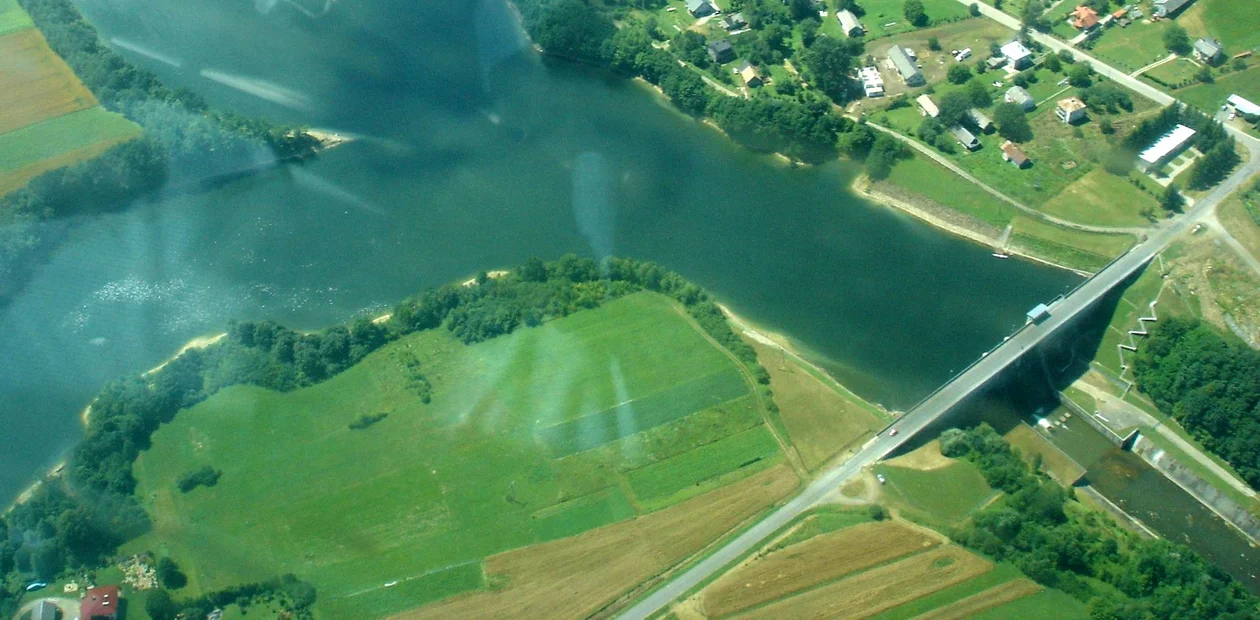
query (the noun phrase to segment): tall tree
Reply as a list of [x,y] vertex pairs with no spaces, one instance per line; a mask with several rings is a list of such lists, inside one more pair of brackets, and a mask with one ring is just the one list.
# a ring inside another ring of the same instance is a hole
[[1168,50],[1180,55],[1188,54],[1191,50],[1191,46],[1190,39],[1186,30],[1176,23],[1169,23],[1163,34],[1163,42]]
[[824,37],[816,40],[812,46],[802,54],[802,61],[812,77],[811,83],[838,103],[845,103],[852,97],[853,87],[849,73],[853,64],[853,53],[850,47],[834,37]]
[[917,27],[923,27],[929,22],[922,0],[905,0],[903,7],[903,11],[905,18]]
[[1002,103],[995,108],[994,120],[997,125],[999,134],[1014,142],[1027,142],[1033,138],[1033,132],[1022,107],[1012,103]]

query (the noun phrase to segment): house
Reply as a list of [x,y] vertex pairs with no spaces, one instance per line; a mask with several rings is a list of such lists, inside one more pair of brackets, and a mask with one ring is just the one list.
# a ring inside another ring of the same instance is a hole
[[1024,88],[1018,86],[1014,86],[1007,90],[1004,96],[1004,100],[1009,103],[1014,103],[1020,106],[1026,111],[1030,111],[1034,109],[1036,105],[1035,101],[1031,94]]
[[60,610],[48,600],[41,600],[31,611],[30,620],[57,620],[57,616]]
[[1223,47],[1217,40],[1206,38],[1200,38],[1195,43],[1193,47],[1194,56],[1198,59],[1208,64],[1214,65],[1223,60],[1225,56]]
[[1189,143],[1196,133],[1194,129],[1178,124],[1171,130],[1163,135],[1153,144],[1139,154],[1137,163],[1140,168],[1149,172],[1162,166],[1182,151]]
[[881,97],[885,95],[884,83],[881,75],[876,67],[872,66],[859,68],[858,77],[862,84],[866,97]]
[[1096,11],[1091,7],[1082,5],[1075,8],[1070,15],[1069,20],[1072,26],[1077,29],[1083,31],[1088,31],[1098,26],[1099,22],[1099,17]]
[[742,79],[747,87],[752,88],[757,88],[763,86],[763,80],[757,68],[748,61],[744,61],[735,71]]
[[920,86],[926,83],[922,74],[915,64],[907,54],[907,50],[899,45],[894,45],[888,49],[887,53],[888,57],[902,78],[906,85],[911,86]]
[[995,70],[1003,66],[1007,63],[1007,59],[1003,56],[993,56],[985,61],[986,67],[990,70]]
[[1176,12],[1193,0],[1154,0],[1154,14],[1158,17],[1166,17]]
[[977,150],[981,145],[978,139],[969,131],[960,125],[955,125],[948,130],[963,146],[969,150]]
[[993,121],[982,112],[975,108],[971,108],[968,112],[968,117],[977,128],[982,132],[987,133],[991,132],[994,126]]
[[1122,19],[1126,17],[1128,13],[1128,8],[1122,8],[1117,10],[1111,14],[1113,20],[1118,20]]
[[1078,97],[1070,97],[1058,101],[1055,112],[1057,117],[1066,124],[1072,124],[1086,116],[1086,105]]
[[865,33],[863,28],[858,20],[857,16],[847,9],[837,12],[837,18],[841,25],[842,30],[846,36],[851,37],[860,36]]
[[711,59],[718,64],[729,62],[735,59],[735,52],[732,45],[728,40],[724,39],[712,42],[707,45],[707,51]]
[[1227,103],[1233,106],[1234,110],[1245,119],[1249,121],[1254,121],[1260,118],[1260,106],[1236,94],[1233,94],[1227,98]]
[[1007,161],[1015,165],[1021,169],[1028,165],[1031,161],[1018,145],[1008,140],[1001,145],[1002,158]]
[[118,613],[119,591],[117,586],[104,586],[87,589],[85,596],[81,599],[80,618],[87,620],[98,618],[116,618]]
[[722,24],[728,31],[728,32],[742,29],[747,27],[748,23],[741,13],[733,13],[725,16],[722,20]]
[[916,102],[927,116],[935,119],[939,114],[939,109],[927,94],[923,94],[916,98]]
[[1026,48],[1020,41],[1012,41],[1000,47],[1001,53],[1011,64],[1014,69],[1021,70],[1032,65],[1033,60],[1031,51]]
[[713,5],[707,0],[686,0],[687,11],[694,17],[698,18],[713,15],[716,11]]

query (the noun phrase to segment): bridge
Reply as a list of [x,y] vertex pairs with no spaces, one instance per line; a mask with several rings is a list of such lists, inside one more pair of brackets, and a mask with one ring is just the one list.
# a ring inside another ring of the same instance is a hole
[[1260,170],[1260,141],[1230,128],[1232,134],[1250,153],[1249,160],[1211,192],[1197,201],[1191,210],[1165,226],[1156,229],[1145,239],[1049,306],[1049,315],[1044,320],[1027,324],[928,396],[892,425],[899,432],[892,436],[886,428],[851,458],[824,471],[798,495],[730,542],[645,597],[621,615],[622,619],[641,620],[652,616],[752,549],[763,540],[840,488],[861,471],[896,450],[912,437],[942,417],[1013,364],[1025,353],[1046,341],[1108,294],[1113,288],[1137,272],[1188,228],[1211,215],[1216,206]]

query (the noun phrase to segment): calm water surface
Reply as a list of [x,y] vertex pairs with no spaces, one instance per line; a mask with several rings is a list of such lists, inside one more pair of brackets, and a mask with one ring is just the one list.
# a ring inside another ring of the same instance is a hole
[[191,337],[221,331],[229,318],[270,318],[308,329],[379,311],[419,289],[537,256],[617,254],[658,261],[709,288],[738,312],[799,342],[846,384],[889,407],[906,408],[1022,323],[1023,312],[1078,282],[1073,274],[1015,260],[994,260],[987,250],[941,234],[898,213],[857,200],[846,187],[855,171],[840,163],[796,170],[737,148],[710,129],[682,116],[635,83],[591,69],[542,61],[527,49],[502,2],[343,2],[329,5],[268,0],[83,0],[82,10],[127,57],[229,109],[363,136],[304,165],[274,169],[203,193],[172,193],[126,212],[81,223],[13,305],[0,312],[0,456],[0,495],[9,496],[62,455],[79,436],[78,413],[104,381],[157,364]]

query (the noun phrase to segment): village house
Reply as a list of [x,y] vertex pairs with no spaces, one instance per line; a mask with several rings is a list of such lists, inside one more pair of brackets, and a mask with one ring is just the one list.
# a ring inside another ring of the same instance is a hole
[[837,18],[841,25],[842,30],[846,36],[851,37],[861,36],[865,32],[856,15],[847,9],[837,12]]
[[960,125],[955,125],[948,130],[966,149],[973,151],[980,148],[981,144],[977,138],[969,131]]
[[1019,106],[1026,111],[1030,111],[1034,109],[1036,105],[1035,100],[1027,90],[1018,86],[1014,86],[1007,90],[1004,96],[1004,100],[1009,103],[1013,103]]
[[899,45],[894,45],[888,49],[887,55],[907,86],[921,86],[926,83],[922,74],[915,64],[910,58],[905,49]]
[[729,32],[743,29],[748,26],[746,19],[742,15],[741,13],[732,13],[723,17],[722,22],[723,25]]
[[724,39],[712,42],[707,45],[707,51],[710,57],[715,63],[721,64],[735,60],[735,52],[732,45],[728,40]]
[[977,129],[984,133],[990,133],[994,127],[994,123],[990,118],[977,108],[971,108],[968,112],[968,116]]
[[924,94],[916,98],[916,102],[924,113],[929,117],[936,118],[939,114],[939,109],[935,103],[931,99],[928,95]]
[[1011,64],[1014,69],[1019,70],[1025,69],[1033,64],[1032,52],[1025,47],[1020,41],[1012,41],[1000,47],[1001,53]]
[[717,11],[712,4],[707,0],[686,0],[687,11],[694,17],[698,18],[708,16],[713,14]]
[[1027,166],[1031,161],[1018,145],[1008,140],[1001,145],[1002,158],[1021,169]]
[[1056,107],[1056,116],[1065,124],[1072,124],[1086,117],[1086,104],[1076,97],[1070,97],[1058,101]]
[[1201,61],[1211,65],[1216,65],[1224,59],[1225,55],[1223,47],[1217,40],[1206,38],[1200,38],[1195,43],[1193,49],[1194,56]]
[[1154,0],[1154,15],[1160,17],[1166,17],[1176,12],[1193,0]]
[[1097,27],[1099,23],[1099,17],[1096,11],[1091,7],[1082,5],[1075,8],[1070,15],[1069,21],[1074,28],[1083,31],[1088,31]]
[[872,66],[860,68],[858,72],[858,79],[861,81],[866,97],[881,97],[885,95],[884,83],[882,76],[876,67]]
[[117,586],[102,586],[86,590],[85,596],[81,601],[80,618],[91,619],[104,618],[113,619],[118,617],[119,605],[119,590]]
[[745,60],[735,71],[739,74],[747,87],[752,88],[757,88],[763,86],[763,80],[756,66]]

